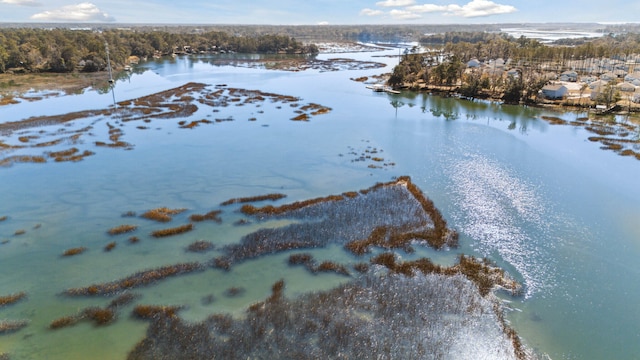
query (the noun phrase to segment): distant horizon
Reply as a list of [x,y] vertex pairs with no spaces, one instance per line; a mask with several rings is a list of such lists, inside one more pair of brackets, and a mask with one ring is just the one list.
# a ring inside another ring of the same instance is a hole
[[502,26],[506,25],[511,26],[559,26],[563,25],[588,26],[600,25],[605,26],[632,25],[640,25],[640,21],[632,22],[530,22],[502,22],[498,23],[494,22],[480,23],[458,23],[454,22],[448,23],[368,23],[349,24],[347,23],[341,24],[289,24],[267,23],[177,23],[145,22],[75,22],[53,21],[4,21],[0,20],[0,24],[9,25],[15,24],[40,26],[49,25],[62,25],[72,27],[80,27],[84,26],[99,27],[115,27],[124,25],[129,26],[182,26],[186,27],[209,26],[270,26],[277,27],[281,26],[296,27],[347,27],[370,26],[432,26],[434,27],[459,25],[465,27],[488,26]]
[[606,4],[593,0],[585,0],[578,3],[541,0],[534,3],[511,0],[409,0],[354,0],[347,2],[339,0],[318,0],[307,2],[281,0],[275,6],[272,1],[262,0],[228,1],[192,0],[186,4],[170,0],[144,0],[133,3],[127,0],[95,0],[91,2],[78,0],[0,0],[0,23],[40,24],[47,23],[138,24],[187,25],[191,24],[214,25],[270,25],[293,26],[330,25],[409,25],[427,24],[436,25],[469,24],[555,23],[612,24],[639,24],[637,16],[640,12],[640,2],[631,3],[620,0],[610,0]]

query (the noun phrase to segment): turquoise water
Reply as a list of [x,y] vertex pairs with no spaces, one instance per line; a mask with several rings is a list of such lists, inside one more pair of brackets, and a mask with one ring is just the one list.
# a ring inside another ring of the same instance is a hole
[[[408,174],[444,214],[450,225],[461,233],[461,248],[447,252],[419,251],[442,263],[451,263],[458,252],[489,257],[525,284],[525,295],[519,299],[505,298],[513,309],[507,318],[529,346],[555,359],[633,359],[640,351],[640,290],[638,257],[640,253],[640,161],[600,149],[580,127],[550,125],[539,117],[549,115],[571,120],[584,115],[407,93],[398,96],[374,93],[349,78],[374,75],[391,69],[288,72],[215,65],[192,57],[146,63],[136,73],[117,82],[114,94],[93,92],[1,107],[0,122],[15,121],[32,116],[109,108],[116,101],[131,99],[195,82],[268,92],[299,97],[300,105],[315,103],[332,108],[328,114],[313,116],[309,122],[291,122],[295,109],[288,104],[266,101],[256,105],[223,107],[217,113],[202,105],[191,120],[233,117],[233,120],[180,130],[177,118],[134,123],[99,117],[45,129],[49,133],[92,125],[91,136],[86,136],[78,146],[96,153],[76,163],[18,164],[0,170],[0,216],[9,216],[0,226],[0,264],[0,295],[26,291],[28,299],[0,310],[0,319],[30,321],[27,327],[14,333],[0,335],[0,350],[20,359],[122,358],[144,335],[147,323],[129,319],[127,307],[112,326],[96,327],[88,323],[54,331],[47,328],[52,319],[74,314],[88,306],[105,306],[110,298],[70,298],[59,295],[63,290],[124,277],[140,270],[186,261],[204,261],[215,255],[184,252],[186,245],[203,238],[221,247],[264,225],[233,226],[240,214],[224,207],[223,223],[197,223],[195,231],[176,237],[153,239],[147,233],[165,226],[136,218],[121,218],[126,211],[142,212],[160,206],[189,209],[176,216],[171,226],[185,221],[190,213],[207,213],[229,198],[277,193],[287,194],[287,202],[361,189]],[[300,268],[289,268],[284,254],[245,263],[228,273],[216,269],[176,278],[134,291],[142,296],[140,303],[189,305],[180,315],[195,322],[214,312],[241,313],[248,305],[269,295],[271,284],[284,277],[288,295],[329,288],[345,281],[344,277],[328,274],[313,277]],[[106,121],[123,129],[123,140],[134,145],[132,150],[93,147],[93,142],[106,137]],[[137,223],[140,243],[128,244],[126,236],[110,237],[105,231],[123,223]],[[339,247],[320,250],[316,256],[346,263],[354,260]],[[356,161],[361,153],[375,149],[387,166],[368,168],[372,161]],[[68,258],[60,256],[65,249],[79,246],[87,247],[85,254]],[[225,290],[236,285],[247,289],[241,297],[226,297]],[[370,60],[372,53],[322,55]],[[118,243],[108,254],[101,249],[112,240]],[[374,57],[392,66],[398,59]],[[16,151],[23,154],[41,150],[31,148]],[[201,301],[212,294],[215,302]]]

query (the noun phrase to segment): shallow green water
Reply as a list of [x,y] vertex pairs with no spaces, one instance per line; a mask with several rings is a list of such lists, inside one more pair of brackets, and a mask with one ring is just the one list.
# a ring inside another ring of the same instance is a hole
[[[114,91],[117,102],[196,82],[296,96],[301,104],[316,103],[333,108],[330,113],[312,117],[309,122],[291,122],[295,109],[286,104],[264,102],[259,106],[228,106],[215,113],[203,107],[192,119],[233,117],[234,121],[216,123],[191,129],[179,129],[176,119],[154,121],[143,131],[137,122],[122,123],[123,140],[135,145],[133,150],[96,148],[88,137],[83,145],[97,153],[77,163],[18,164],[0,170],[0,216],[10,216],[0,224],[0,240],[10,240],[0,247],[0,296],[25,290],[28,300],[0,309],[0,319],[27,319],[31,324],[16,333],[0,335],[0,351],[19,359],[122,358],[144,334],[146,323],[128,319],[128,307],[114,325],[99,328],[87,323],[55,331],[46,329],[51,320],[75,313],[86,306],[106,305],[110,299],[70,298],[58,295],[65,289],[121,278],[139,270],[186,261],[204,261],[216,254],[192,254],[183,249],[197,239],[209,240],[219,246],[234,242],[260,225],[233,226],[241,215],[225,207],[221,223],[198,223],[194,232],[164,239],[152,239],[147,233],[163,226],[137,218],[121,218],[125,211],[141,212],[161,206],[190,209],[188,213],[177,215],[173,223],[185,222],[189,213],[205,213],[229,198],[278,192],[287,194],[287,202],[361,189],[406,174],[440,207],[450,225],[462,233],[460,250],[439,252],[423,249],[417,252],[450,264],[459,252],[489,257],[526,284],[526,296],[511,300],[510,321],[529,346],[556,359],[632,359],[640,352],[640,290],[638,257],[640,253],[640,211],[640,162],[599,149],[583,128],[550,125],[539,117],[547,114],[572,120],[585,114],[558,114],[539,110],[415,94],[391,95],[374,93],[350,79],[387,70],[373,70],[285,72],[212,65],[191,57],[143,64],[148,70],[118,82]],[[288,295],[332,287],[347,280],[339,275],[312,275],[286,264],[287,255],[276,255],[241,264],[228,273],[212,269],[136,290],[144,303],[190,305],[181,315],[194,321],[216,312],[241,313],[248,305],[269,295],[271,284],[284,277]],[[113,104],[112,94],[87,93],[0,108],[0,121],[14,121],[37,115],[106,108]],[[130,221],[141,226],[135,233],[142,241],[130,245],[125,236],[109,237],[107,229]],[[318,251],[315,256],[341,262],[355,261],[340,247]],[[389,165],[371,169],[372,160],[358,161],[361,154],[374,149]],[[67,248],[85,246],[89,250],[80,256],[64,258],[59,255]],[[104,137],[109,128],[98,118],[92,131],[96,138]],[[247,289],[240,297],[225,297],[225,290],[236,285]],[[112,240],[118,244],[109,254],[101,249]],[[347,54],[368,61],[372,54]],[[208,294],[215,296],[215,302],[202,301]],[[393,65],[395,59],[375,58]],[[13,235],[22,228],[25,235]]]

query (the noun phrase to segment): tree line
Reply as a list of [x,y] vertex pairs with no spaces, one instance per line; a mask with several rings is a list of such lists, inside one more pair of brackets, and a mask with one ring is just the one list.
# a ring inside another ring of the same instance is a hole
[[198,33],[180,33],[164,31],[144,31],[113,29],[103,31],[75,30],[59,28],[51,29],[23,28],[0,29],[0,74],[8,71],[19,72],[68,72],[79,71],[92,72],[105,69],[107,60],[106,45],[108,45],[110,58],[112,66],[122,66],[126,64],[130,56],[145,58],[157,55],[166,55],[176,52],[191,52],[196,53],[217,51],[247,53],[268,53],[313,54],[318,52],[318,48],[312,44],[306,45],[287,35],[264,34],[253,36],[239,36],[220,31],[213,31]]
[[640,33],[622,33],[618,34],[610,33],[598,38],[562,39],[547,45],[535,39],[530,39],[523,36],[517,39],[506,34],[470,32],[472,33],[454,33],[440,34],[429,37],[422,37],[421,44],[432,44],[435,40],[444,41],[444,51],[456,55],[464,61],[468,61],[473,58],[484,60],[499,58],[508,59],[525,59],[543,61],[568,62],[572,59],[601,58],[623,59],[635,54],[640,54]]

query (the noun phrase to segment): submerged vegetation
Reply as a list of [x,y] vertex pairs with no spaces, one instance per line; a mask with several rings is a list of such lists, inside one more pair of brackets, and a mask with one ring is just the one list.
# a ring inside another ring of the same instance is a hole
[[146,337],[130,352],[128,359],[153,359],[164,356],[177,359],[222,357],[232,359],[259,358],[288,358],[305,359],[328,358],[358,358],[385,357],[402,359],[433,358],[482,358],[527,359],[533,356],[504,329],[509,328],[495,311],[495,300],[480,296],[472,283],[459,275],[446,276],[433,274],[408,276],[397,274],[380,277],[370,273],[332,290],[308,294],[291,300],[284,296],[285,281],[278,281],[272,287],[272,294],[265,300],[250,306],[246,311],[246,316],[236,319],[228,315],[215,314],[200,323],[187,323],[172,313],[154,312]]
[[[174,119],[179,128],[193,130],[201,124],[210,124],[233,121],[233,116],[211,120],[206,119],[189,121],[185,120],[203,107],[211,107],[214,113],[232,105],[252,105],[258,108],[265,102],[295,105],[292,109],[306,120],[330,112],[330,108],[313,103],[300,106],[298,97],[245,89],[227,88],[224,84],[210,89],[206,84],[191,82],[175,88],[138,98],[119,102],[117,107],[101,110],[88,110],[59,115],[38,116],[18,121],[0,123],[0,137],[7,139],[0,141],[0,148],[3,152],[0,162],[0,166],[8,167],[17,163],[47,163],[49,158],[57,162],[77,162],[96,153],[91,150],[81,148],[90,145],[100,148],[132,150],[136,145],[123,140],[125,136],[125,123],[136,121],[151,122],[155,120],[163,120]],[[164,222],[170,220],[172,213],[160,208],[149,211],[141,216],[154,220]],[[41,128],[50,125],[62,125],[63,129],[48,131]],[[32,151],[39,153],[33,155],[21,154],[11,156],[11,152]],[[74,147],[51,151],[49,149],[72,143]],[[94,137],[100,128],[102,140],[87,139]],[[106,128],[96,126],[103,121]],[[148,128],[144,126],[135,126],[140,130]]]

